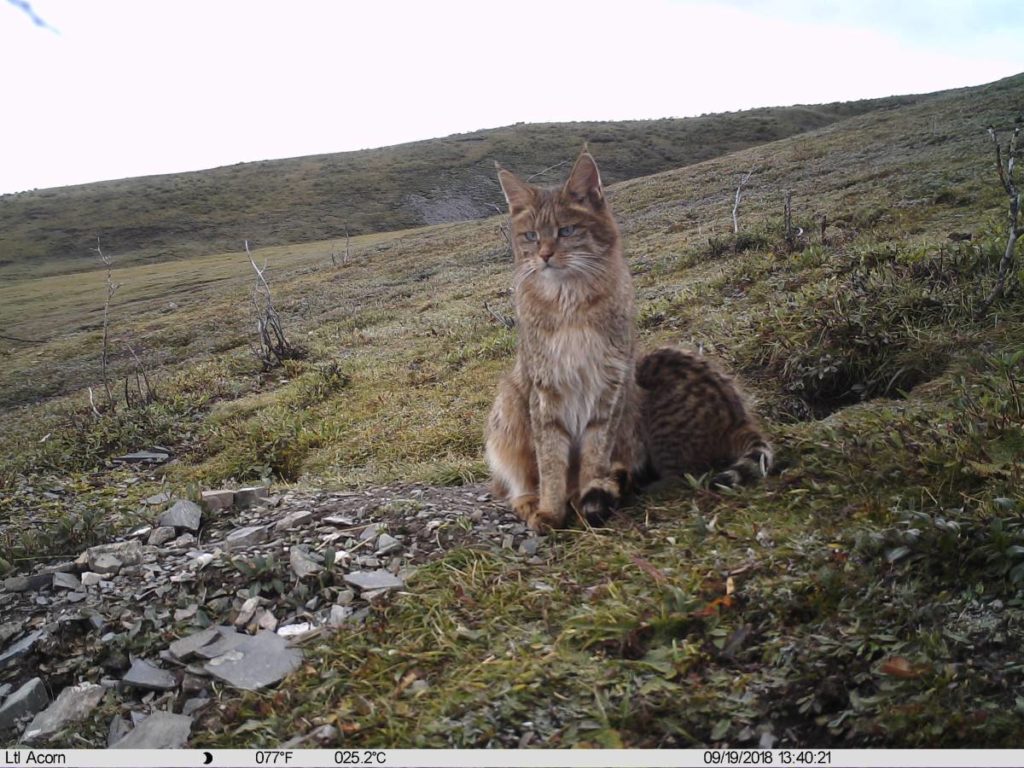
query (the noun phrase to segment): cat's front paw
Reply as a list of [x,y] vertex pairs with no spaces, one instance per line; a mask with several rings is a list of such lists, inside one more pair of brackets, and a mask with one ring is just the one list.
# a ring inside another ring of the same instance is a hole
[[524,494],[511,500],[510,504],[518,517],[531,529],[539,533],[546,533],[563,526],[565,519],[565,512],[561,514],[541,508],[538,496],[530,494]]
[[530,529],[538,533],[548,533],[560,527],[564,524],[564,514],[561,515],[538,508],[528,518],[524,518],[527,525]]
[[516,515],[523,521],[528,523],[530,518],[535,515],[539,502],[538,496],[534,494],[524,494],[511,499],[510,504]]

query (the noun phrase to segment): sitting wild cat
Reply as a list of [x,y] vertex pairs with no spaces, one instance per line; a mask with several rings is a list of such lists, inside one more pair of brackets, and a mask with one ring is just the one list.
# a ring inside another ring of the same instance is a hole
[[632,476],[644,473],[662,476],[733,464],[715,480],[727,484],[767,470],[772,454],[729,379],[698,358],[676,350],[662,348],[635,364],[635,296],[618,229],[606,200],[596,162],[584,148],[562,188],[535,188],[499,166],[499,180],[509,206],[515,261],[513,289],[519,332],[517,361],[512,371],[501,381],[484,437],[496,495],[509,500],[516,513],[535,531],[563,526],[571,506],[591,522],[601,522],[619,502]]
[[628,475],[643,463],[638,414],[638,394],[634,371],[635,325],[634,288],[620,244],[618,229],[606,202],[597,164],[585,149],[561,189],[537,189],[499,166],[499,179],[510,209],[515,265],[513,289],[519,332],[517,361],[511,373],[502,380],[486,429],[486,452],[497,494],[509,499],[516,513],[534,530],[563,526],[571,499],[584,515],[599,519],[619,500]]

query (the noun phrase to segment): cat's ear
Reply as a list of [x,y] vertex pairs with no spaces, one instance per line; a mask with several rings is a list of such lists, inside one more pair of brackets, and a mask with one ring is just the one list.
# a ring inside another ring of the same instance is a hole
[[603,189],[599,172],[596,162],[585,145],[575,164],[564,187],[563,192],[576,202],[590,201],[595,206],[603,200]]
[[533,202],[533,188],[514,174],[496,163],[499,182],[511,212],[515,212],[531,206]]

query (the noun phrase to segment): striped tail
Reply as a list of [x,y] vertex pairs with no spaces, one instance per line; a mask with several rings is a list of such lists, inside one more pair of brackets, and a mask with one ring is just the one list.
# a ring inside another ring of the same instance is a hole
[[711,482],[712,486],[732,487],[743,484],[754,483],[765,477],[771,469],[773,461],[773,452],[770,444],[758,432],[745,436],[748,438],[740,449],[743,453],[727,469],[713,476]]

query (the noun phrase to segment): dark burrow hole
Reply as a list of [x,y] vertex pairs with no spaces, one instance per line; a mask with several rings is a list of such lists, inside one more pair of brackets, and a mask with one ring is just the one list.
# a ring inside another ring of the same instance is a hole
[[785,387],[781,401],[775,412],[766,414],[779,421],[788,423],[819,420],[850,406],[879,399],[898,401],[903,400],[916,388],[940,376],[947,367],[947,359],[936,359],[933,365],[903,368],[891,376],[875,379],[858,375],[851,375],[841,369],[831,376],[818,379],[804,378]]

